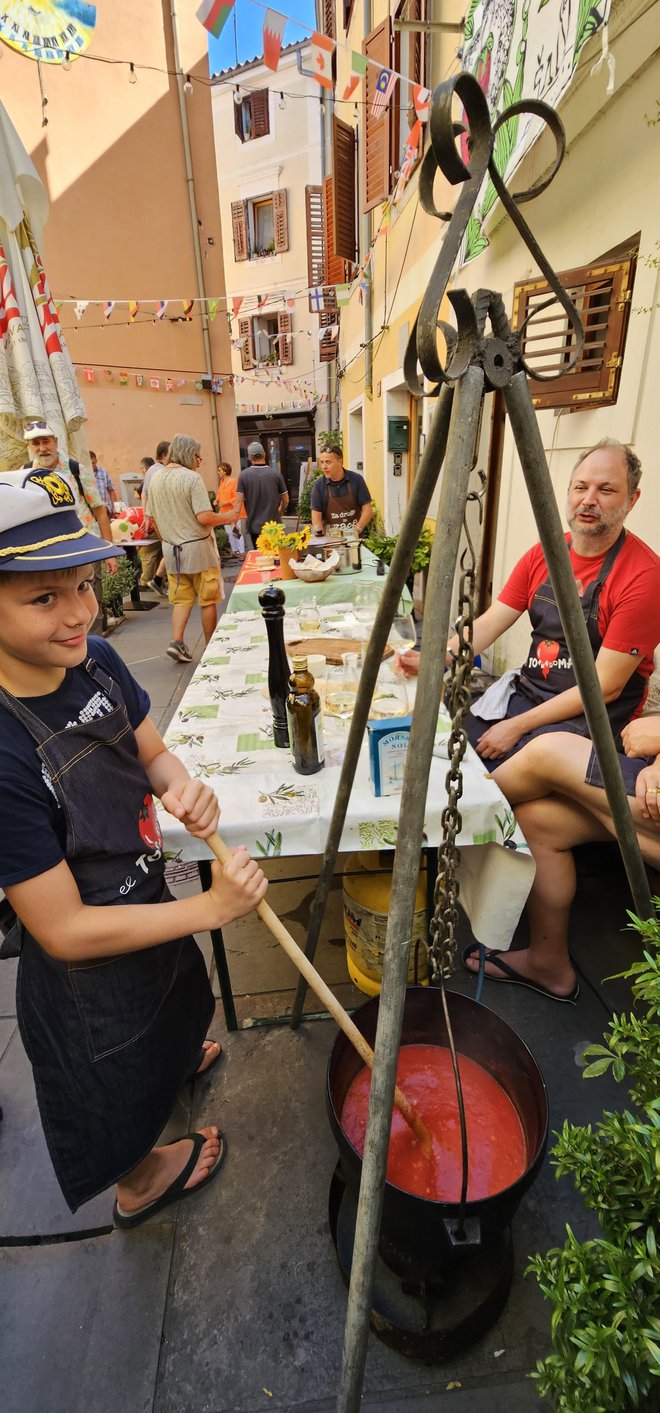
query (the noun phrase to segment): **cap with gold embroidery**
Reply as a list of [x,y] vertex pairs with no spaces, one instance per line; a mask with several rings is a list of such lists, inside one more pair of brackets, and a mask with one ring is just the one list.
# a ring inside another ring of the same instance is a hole
[[77,514],[74,494],[65,479],[56,470],[23,469],[19,471],[0,473],[0,572],[9,570],[30,572],[64,569],[114,557],[123,552],[117,547],[100,539],[81,524]]

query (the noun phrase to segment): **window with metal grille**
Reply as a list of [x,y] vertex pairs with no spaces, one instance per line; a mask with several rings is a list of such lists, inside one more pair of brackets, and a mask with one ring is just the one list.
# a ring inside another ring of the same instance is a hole
[[[559,277],[580,314],[585,332],[584,347],[578,363],[562,376],[562,369],[569,363],[574,351],[574,338],[566,316],[544,280],[522,281],[515,285],[512,321],[514,329],[522,330],[522,349],[531,374],[529,385],[534,407],[579,410],[592,406],[609,406],[617,401],[628,323],[637,252],[637,248],[623,259],[608,260],[560,273]],[[549,383],[533,377],[534,372],[546,375],[554,372],[558,375]]]

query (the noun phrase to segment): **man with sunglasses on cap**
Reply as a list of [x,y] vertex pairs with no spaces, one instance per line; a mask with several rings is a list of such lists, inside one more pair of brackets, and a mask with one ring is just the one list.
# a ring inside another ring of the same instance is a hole
[[118,553],[80,523],[72,488],[56,469],[0,472],[0,775],[3,807],[0,813],[0,885],[18,919],[2,950],[18,956],[17,1013],[21,1036],[31,1063],[44,1133],[60,1188],[71,1211],[115,1184],[114,1222],[123,1229],[136,1227],[167,1206],[199,1190],[219,1172],[226,1144],[218,1126],[203,1127],[164,1147],[157,1142],[184,1082],[219,1058],[220,1047],[205,1038],[215,1007],[206,967],[192,933],[217,928],[253,910],[268,887],[259,865],[240,847],[225,867],[214,863],[208,892],[174,901],[165,884],[162,839],[153,796],[191,832],[204,839],[216,830],[219,810],[215,792],[190,776],[168,749],[149,717],[150,699],[107,641],[87,636],[96,608],[92,587],[92,565]]
[[[60,456],[57,437],[45,420],[32,420],[24,428],[24,437],[32,458],[23,469],[55,470],[69,485],[73,493],[77,513],[83,525],[94,534],[111,542],[110,518],[107,507],[99,491],[93,471],[71,458],[64,459]],[[116,568],[116,558],[108,567],[112,569]]]

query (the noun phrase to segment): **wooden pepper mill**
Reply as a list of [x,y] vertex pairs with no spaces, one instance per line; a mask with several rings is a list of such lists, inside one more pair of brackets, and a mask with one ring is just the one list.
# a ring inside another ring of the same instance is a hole
[[258,598],[267,629],[269,653],[268,676],[268,687],[273,717],[274,743],[277,748],[290,749],[286,709],[286,701],[290,668],[285,649],[283,628],[285,596],[283,590],[274,584],[270,584],[260,591]]

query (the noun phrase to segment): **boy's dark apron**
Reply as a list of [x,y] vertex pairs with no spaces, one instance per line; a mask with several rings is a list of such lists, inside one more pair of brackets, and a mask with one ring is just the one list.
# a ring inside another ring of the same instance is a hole
[[[17,1013],[22,1039],[33,1069],[40,1114],[52,1162],[65,1199],[73,1211],[135,1167],[153,1147],[172,1110],[179,1089],[194,1070],[215,1007],[203,957],[191,936],[136,952],[77,963],[57,962],[24,930],[17,982]],[[98,906],[145,904],[169,900],[149,781],[138,759],[137,744],[118,685],[90,658],[84,668],[113,703],[111,714],[54,733],[21,702],[0,688],[0,701],[26,728],[48,773],[66,821],[66,858],[84,904]],[[35,839],[35,874],[39,873],[38,843]]]

